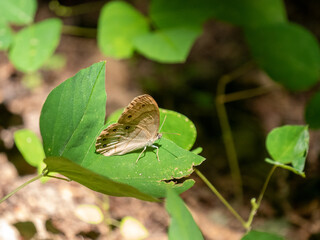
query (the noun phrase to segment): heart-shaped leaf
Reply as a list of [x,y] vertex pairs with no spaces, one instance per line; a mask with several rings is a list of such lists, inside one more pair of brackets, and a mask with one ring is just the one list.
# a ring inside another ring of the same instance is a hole
[[[160,162],[156,158],[155,152],[147,150],[141,157],[138,163],[135,163],[141,149],[121,156],[112,156],[106,157],[95,152],[95,143],[97,138],[104,126],[106,96],[104,82],[104,63],[97,63],[86,69],[82,70],[73,77],[61,84],[50,93],[43,107],[40,119],[40,127],[43,138],[45,152],[47,157],[46,161],[49,171],[59,172],[97,191],[101,191],[102,183],[96,183],[99,187],[94,186],[94,181],[87,182],[94,174],[96,181],[104,179],[109,182],[105,185],[109,194],[119,196],[119,190],[113,193],[108,186],[112,181],[133,186],[137,189],[135,193],[128,196],[146,199],[146,193],[155,197],[165,197],[167,187],[175,188],[179,192],[185,191],[194,184],[194,180],[187,180],[179,184],[175,184],[174,180],[190,175],[193,171],[193,166],[201,164],[204,158],[181,148],[169,140],[165,138],[158,141]],[[70,160],[67,172],[60,165],[65,164],[61,158],[58,162],[57,157],[63,157]],[[124,188],[121,196],[127,196]]]
[[60,34],[62,23],[59,19],[48,19],[38,23],[30,26],[23,29],[16,34],[15,38],[9,53],[9,57],[12,62],[15,66],[18,69],[25,72],[31,72],[36,70],[40,68],[44,63],[54,52],[59,42],[60,38]]
[[176,63],[185,61],[192,46],[197,37],[200,35],[201,31],[200,27],[196,28],[197,27],[188,27],[184,28],[176,28],[164,29],[160,30],[150,33],[138,36],[134,40],[134,44],[138,52],[151,59],[157,61],[167,63]]
[[109,3],[108,3],[102,8],[99,19],[98,28],[98,44],[103,53],[108,56],[116,58],[128,58],[132,56],[134,49],[132,42],[135,37],[145,33],[149,31],[148,23],[145,17],[129,4],[125,2],[119,1],[114,1]]
[[28,24],[32,23],[36,11],[37,5],[37,1],[35,0],[1,0],[0,2],[1,16],[5,21],[16,24]]
[[[287,125],[289,126],[285,126],[273,129],[267,136],[266,145],[268,151],[272,158],[273,159],[266,159],[266,161],[273,164],[290,170],[300,175],[304,176],[303,171],[308,150],[309,144],[309,135],[307,126],[291,126]],[[292,164],[292,167],[287,165],[288,164]]]
[[273,24],[261,26],[254,28],[248,28],[245,32],[247,41],[250,47],[253,56],[259,64],[270,76],[274,80],[280,83],[289,89],[294,90],[303,90],[310,87],[320,80],[320,49],[317,40],[310,32],[296,24],[282,23],[284,24]]

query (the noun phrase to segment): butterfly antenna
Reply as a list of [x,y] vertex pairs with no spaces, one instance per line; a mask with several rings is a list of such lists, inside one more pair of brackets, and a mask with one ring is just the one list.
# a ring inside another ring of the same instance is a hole
[[165,115],[164,119],[160,127],[159,132],[160,132],[163,126],[166,119],[167,115]]

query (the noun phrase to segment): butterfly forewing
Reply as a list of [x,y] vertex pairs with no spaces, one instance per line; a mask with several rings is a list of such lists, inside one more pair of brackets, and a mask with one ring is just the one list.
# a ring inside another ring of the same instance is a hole
[[148,95],[142,95],[133,99],[131,103],[129,104],[121,115],[117,123],[111,125],[101,132],[100,136],[97,138],[96,147],[97,152],[106,156],[117,155],[121,155],[144,147],[157,139],[159,127],[159,112],[158,105],[152,97]]

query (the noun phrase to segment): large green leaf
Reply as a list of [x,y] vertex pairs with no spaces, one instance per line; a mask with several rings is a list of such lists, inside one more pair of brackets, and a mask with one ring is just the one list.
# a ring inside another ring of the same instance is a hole
[[282,0],[234,0],[230,1],[222,0],[212,0],[212,6],[213,16],[221,20],[227,21],[239,26],[248,27],[259,26],[268,24],[286,22],[286,14],[284,5]]
[[88,150],[94,143],[97,134],[104,122],[106,94],[105,91],[105,62],[100,62],[78,72],[74,77],[70,78],[51,91],[46,100],[43,106],[40,118],[40,128],[45,152],[47,157],[54,156],[62,156],[68,158],[77,163],[81,164],[88,154]]
[[150,59],[161,62],[168,63],[176,63],[185,61],[194,42],[201,32],[201,28],[171,28],[169,29],[159,30],[152,33],[145,34],[139,36],[134,39],[134,44],[137,49],[137,51]]
[[[162,129],[160,129],[160,133],[163,133],[163,137],[169,139],[175,143],[182,148],[187,150],[191,149],[196,139],[196,134],[197,136],[195,125],[185,116],[179,113],[170,110],[160,109],[160,126],[162,126]],[[117,122],[118,119],[123,111],[123,109],[119,109],[112,114],[108,117],[106,127],[110,124]],[[165,122],[163,122],[164,120],[165,118]]]
[[145,17],[129,4],[125,2],[119,1],[115,1],[108,3],[102,8],[99,19],[98,26],[98,44],[103,53],[108,56],[118,58],[128,58],[132,56],[134,49],[132,42],[135,37],[148,32],[148,23]]
[[317,129],[319,129],[320,127],[320,92],[318,92],[311,98],[306,107],[305,117],[306,121],[310,128]]
[[305,29],[295,24],[273,24],[247,29],[246,32],[246,37],[250,47],[253,56],[259,64],[270,76],[274,80],[282,84],[286,87],[292,90],[301,90],[306,89],[315,84],[319,80],[320,74],[320,50],[317,41],[313,35]]
[[212,0],[200,0],[196,1],[192,0],[177,0],[173,1],[161,0],[152,0],[150,8],[150,17],[156,25],[160,28],[172,28],[193,26],[200,27],[203,22],[212,16],[213,10],[214,5]]
[[168,188],[167,192],[166,205],[166,209],[171,217],[171,222],[169,228],[169,240],[178,240],[182,239],[187,240],[200,240],[204,238],[201,233],[192,216],[186,207],[182,199],[178,196],[174,190]]
[[[43,138],[45,152],[47,157],[65,157],[89,171],[116,182],[124,183],[132,186],[144,193],[157,197],[164,197],[167,186],[174,188],[179,192],[183,192],[189,188],[194,184],[194,180],[187,180],[180,184],[175,184],[174,179],[182,178],[189,175],[193,172],[193,166],[198,165],[205,159],[179,147],[176,144],[165,138],[158,141],[160,162],[158,162],[154,151],[147,150],[141,157],[137,164],[135,162],[141,150],[119,156],[114,156],[106,157],[95,152],[95,146],[96,138],[104,127],[105,107],[105,103],[106,99],[104,81],[104,63],[97,63],[86,69],[82,70],[72,78],[61,84],[50,93],[43,107],[40,119],[40,127]],[[61,168],[56,161],[45,160],[50,171],[55,171],[65,174],[61,171],[56,170]],[[92,175],[86,176],[82,173],[83,183]],[[107,194],[119,196],[119,192],[112,193],[112,191]],[[122,196],[127,196],[124,191]],[[141,196],[134,196],[140,199]]]
[[29,24],[33,21],[35,13],[37,6],[37,1],[35,0],[0,0],[0,9],[2,9],[1,14],[1,18],[2,18],[6,21],[16,24]]
[[9,55],[10,59],[17,69],[26,72],[31,72],[36,70],[40,68],[44,63],[54,52],[59,42],[62,23],[59,19],[48,19],[38,23],[30,26],[23,29],[16,34],[12,47],[10,50]]
[[246,235],[241,238],[241,240],[284,240],[284,238],[280,236],[270,233],[257,231],[253,230],[252,230],[246,234]]
[[13,35],[11,30],[9,26],[4,22],[0,21],[0,50],[4,50],[8,49],[13,40]]
[[23,130],[19,130],[14,133],[14,140],[17,147],[24,158],[29,164],[35,167],[36,167],[40,166],[43,161],[45,157],[45,152],[44,154],[43,146],[40,140],[36,135],[35,133],[30,130],[26,129],[21,129]]
[[58,172],[72,180],[77,182],[95,191],[110,195],[116,196],[120,196],[133,197],[143,200],[150,201],[158,201],[147,194],[142,193],[133,187],[125,184],[115,182],[105,176],[101,175],[82,167],[76,163],[65,158],[61,157],[49,157],[45,159],[45,163],[46,163],[50,172]]
[[[304,175],[303,171],[308,150],[309,144],[309,135],[307,126],[291,126],[287,125],[289,126],[285,126],[273,129],[267,136],[266,145],[268,151],[272,158],[273,159],[266,159],[268,162],[290,170],[300,175]],[[291,167],[286,164],[292,164],[292,167]]]

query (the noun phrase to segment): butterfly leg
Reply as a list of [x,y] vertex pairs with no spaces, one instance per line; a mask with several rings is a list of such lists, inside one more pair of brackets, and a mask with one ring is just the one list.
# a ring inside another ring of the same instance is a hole
[[146,150],[147,146],[145,146],[141,153],[139,155],[136,161],[136,163],[137,163],[141,156],[144,151]]
[[157,149],[157,152],[156,153],[158,161],[160,161],[159,156],[158,152],[159,154],[159,147],[155,145],[151,145],[152,147]]

